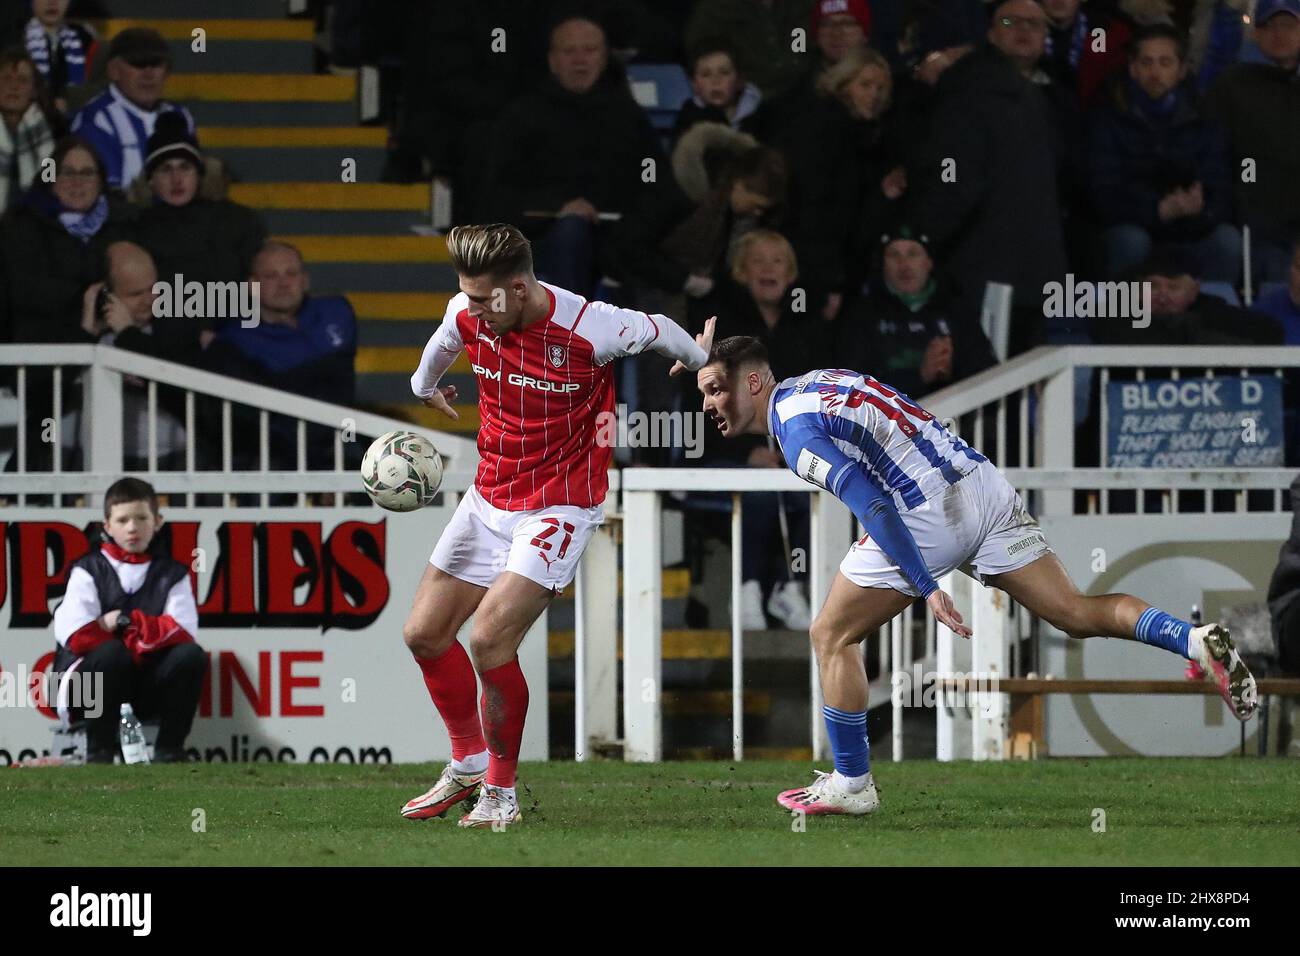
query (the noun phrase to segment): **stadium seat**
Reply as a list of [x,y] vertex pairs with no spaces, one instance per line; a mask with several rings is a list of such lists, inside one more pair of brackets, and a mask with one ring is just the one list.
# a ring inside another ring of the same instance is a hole
[[1241,302],[1237,292],[1229,282],[1201,282],[1200,289],[1203,294],[1215,296],[1234,306],[1240,307]]
[[692,95],[689,79],[683,67],[673,63],[661,64],[630,64],[627,69],[629,83],[634,99],[647,113],[655,129],[662,131],[671,129],[682,106]]

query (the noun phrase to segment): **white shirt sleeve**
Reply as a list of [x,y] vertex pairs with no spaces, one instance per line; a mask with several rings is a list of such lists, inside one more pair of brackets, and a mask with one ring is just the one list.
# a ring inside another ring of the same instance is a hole
[[189,575],[187,574],[171,587],[162,614],[171,616],[191,637],[198,638],[198,619],[197,610]]
[[466,297],[461,293],[451,300],[441,323],[426,344],[418,367],[410,379],[413,393],[422,400],[433,394],[442,378],[464,348],[455,317],[466,305]]
[[696,370],[706,365],[708,355],[683,328],[667,316],[620,308],[604,302],[593,301],[588,304],[586,313],[579,325],[580,332],[592,342],[596,364],[604,364],[620,357],[636,355],[651,350],[684,363],[690,370]]
[[53,624],[56,641],[61,646],[66,645],[68,638],[86,625],[101,616],[99,597],[92,577],[84,568],[78,567],[73,569],[69,575],[63,600],[53,613]]

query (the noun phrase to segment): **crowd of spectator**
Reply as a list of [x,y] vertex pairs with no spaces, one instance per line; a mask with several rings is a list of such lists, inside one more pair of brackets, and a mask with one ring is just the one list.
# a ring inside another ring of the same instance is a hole
[[[1297,240],[1300,234],[1300,0],[702,0],[692,3],[522,1],[430,4],[430,31],[411,30],[406,58],[410,76],[392,171],[437,175],[454,189],[457,221],[509,220],[534,239],[541,278],[634,308],[673,314],[698,332],[707,316],[719,315],[718,334],[757,334],[769,344],[778,376],[826,365],[861,367],[919,398],[998,361],[980,322],[988,282],[1011,287],[1008,358],[1041,343],[1267,343],[1297,342]],[[1127,316],[1047,315],[1045,285],[1074,280],[1151,282],[1156,316],[1150,329],[1134,329]],[[628,87],[637,63],[679,62],[692,90],[670,127],[655,129]],[[644,408],[682,407],[695,401],[641,367],[630,402]],[[706,463],[763,465],[771,455],[765,446],[707,442]],[[1251,312],[1200,289],[1209,282],[1264,289]],[[1089,414],[1090,388],[1083,370],[1077,396],[1079,422]],[[495,49],[489,40],[502,25],[514,45]],[[1250,227],[1250,275],[1243,272],[1245,227]]]
[[[191,112],[165,97],[173,60],[166,39],[153,29],[129,26],[102,43],[87,25],[68,20],[69,0],[30,0],[21,19],[0,24],[0,337],[0,343],[98,343],[346,405],[354,401],[355,316],[343,297],[312,297],[302,256],[293,246],[269,241],[259,214],[226,198],[230,178],[221,164],[203,153]],[[154,445],[159,469],[183,469],[190,441],[199,468],[221,466],[220,404],[199,396],[189,437],[181,390],[159,387]],[[259,321],[250,327],[227,311],[198,316],[161,314],[156,307],[158,281],[226,288],[260,282]],[[55,372],[51,366],[32,366],[26,374],[26,468],[49,469],[54,451],[43,425],[53,413]],[[144,383],[128,378],[124,399],[124,465],[129,471],[148,468],[148,405]],[[62,377],[61,407],[72,438],[61,445],[62,467],[77,467],[86,418],[75,418],[81,403],[80,369],[66,368]],[[235,467],[256,466],[258,423],[251,409],[236,405]],[[272,415],[269,439],[272,468],[296,468],[296,434],[288,419]],[[314,468],[335,466],[328,428],[308,431],[308,459]],[[15,469],[18,455],[6,455],[6,469]],[[15,386],[12,374],[0,386]]]

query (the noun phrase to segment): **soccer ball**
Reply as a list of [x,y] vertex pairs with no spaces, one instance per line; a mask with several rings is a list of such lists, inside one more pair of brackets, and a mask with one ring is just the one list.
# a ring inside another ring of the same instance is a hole
[[396,429],[376,439],[366,452],[361,467],[362,484],[372,500],[382,508],[396,512],[411,512],[432,503],[442,481],[443,471],[441,459],[432,442],[417,433]]

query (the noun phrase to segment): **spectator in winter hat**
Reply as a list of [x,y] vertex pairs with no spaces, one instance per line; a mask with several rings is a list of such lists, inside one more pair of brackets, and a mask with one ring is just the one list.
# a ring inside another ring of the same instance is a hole
[[170,282],[180,273],[186,282],[236,282],[246,279],[254,258],[266,237],[265,229],[255,211],[231,201],[207,196],[201,188],[205,178],[205,160],[179,112],[162,115],[148,143],[143,182],[147,182],[149,206],[139,215],[138,232],[141,242],[154,258],[164,281]]
[[155,30],[132,27],[116,35],[109,47],[107,69],[110,84],[107,90],[90,100],[73,118],[72,131],[81,135],[95,146],[107,168],[109,186],[126,189],[143,169],[147,143],[160,116],[172,111],[180,113],[190,134],[195,134],[195,123],[189,111],[164,100],[164,87],[170,73],[171,57],[165,39]]

